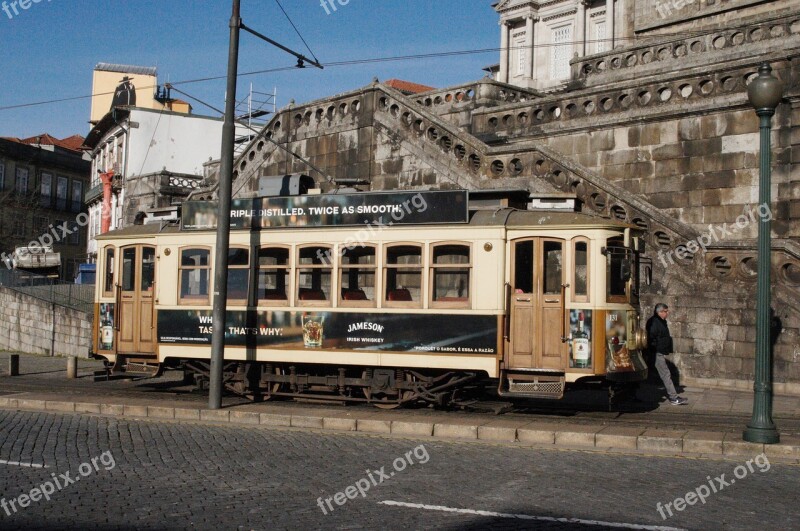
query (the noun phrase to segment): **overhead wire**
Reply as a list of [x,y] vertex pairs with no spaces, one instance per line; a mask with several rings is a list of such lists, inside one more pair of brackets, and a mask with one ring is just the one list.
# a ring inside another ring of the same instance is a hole
[[276,3],[281,10],[300,38],[305,45],[307,49],[317,63],[319,63],[319,61],[302,35],[286,11],[281,4],[279,0],[275,0]]

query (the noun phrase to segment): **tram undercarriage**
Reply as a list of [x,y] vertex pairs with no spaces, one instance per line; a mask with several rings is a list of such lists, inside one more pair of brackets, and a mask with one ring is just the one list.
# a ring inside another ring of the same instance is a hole
[[[476,372],[426,370],[395,368],[369,368],[339,367],[291,364],[227,362],[223,368],[223,383],[227,391],[255,401],[268,400],[279,397],[337,402],[368,403],[384,409],[393,409],[403,405],[426,404],[442,407],[452,403],[465,393],[465,386],[481,379]],[[204,360],[191,360],[184,363],[184,370],[193,375],[196,383],[201,387],[208,381],[210,373],[210,363]]]

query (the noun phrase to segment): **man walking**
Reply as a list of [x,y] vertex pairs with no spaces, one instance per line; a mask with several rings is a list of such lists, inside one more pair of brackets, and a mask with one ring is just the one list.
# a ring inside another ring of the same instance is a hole
[[667,322],[667,317],[669,313],[669,309],[667,305],[663,303],[658,303],[655,307],[653,316],[646,322],[646,328],[648,335],[650,348],[655,354],[655,367],[664,384],[670,405],[687,405],[688,400],[679,396],[672,381],[671,374],[666,362],[665,356],[673,353],[673,342],[669,330]]

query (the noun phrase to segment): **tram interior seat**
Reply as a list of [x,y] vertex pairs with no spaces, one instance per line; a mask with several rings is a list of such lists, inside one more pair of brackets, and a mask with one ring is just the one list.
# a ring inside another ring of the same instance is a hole
[[400,288],[388,292],[387,301],[413,301],[410,291],[406,288]]
[[343,300],[347,301],[351,301],[368,300],[366,293],[361,289],[355,290],[343,290]]
[[299,293],[299,300],[306,301],[324,301],[328,299],[325,294],[322,290],[308,289],[301,289]]
[[260,298],[263,300],[288,300],[285,291],[277,290],[265,290]]

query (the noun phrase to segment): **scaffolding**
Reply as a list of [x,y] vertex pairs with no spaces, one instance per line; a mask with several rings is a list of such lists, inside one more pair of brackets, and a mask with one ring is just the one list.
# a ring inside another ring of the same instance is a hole
[[268,122],[270,114],[275,114],[277,107],[277,87],[273,88],[273,93],[267,93],[254,90],[252,82],[247,95],[236,103],[235,113],[237,122],[248,125],[248,128],[242,127],[237,127],[237,135],[235,140],[234,149],[235,154],[239,155],[256,135],[258,130],[262,129]]

